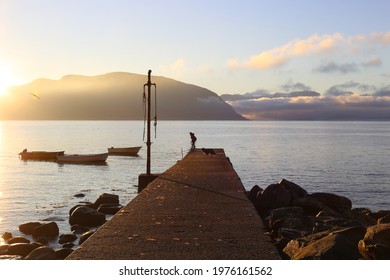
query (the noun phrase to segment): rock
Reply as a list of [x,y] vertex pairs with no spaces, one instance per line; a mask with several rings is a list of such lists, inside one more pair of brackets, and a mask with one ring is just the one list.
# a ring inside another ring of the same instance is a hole
[[295,199],[292,203],[293,206],[299,206],[303,208],[305,214],[312,215],[317,215],[319,212],[324,211],[328,213],[333,216],[340,216],[340,213],[337,212],[329,207],[324,203],[318,199],[310,195],[307,195],[307,196]]
[[298,185],[285,179],[283,179],[278,183],[282,185],[290,192],[291,196],[291,201],[292,201],[298,198],[304,197],[309,194],[307,193],[308,192]]
[[339,234],[330,234],[325,237],[311,243],[303,247],[296,252],[291,258],[295,260],[352,260],[359,259],[360,255],[359,255],[357,247],[345,237]]
[[92,208],[84,206],[78,206],[72,213],[69,219],[69,223],[72,225],[77,224],[83,226],[98,226],[103,224],[106,220],[105,215]]
[[62,246],[62,248],[72,248],[76,245],[72,242],[66,242],[68,243],[64,243]]
[[299,239],[294,239],[290,241],[289,241],[287,245],[282,249],[283,253],[287,255],[290,259],[300,250],[307,244],[303,241]]
[[54,260],[56,259],[56,255],[55,250],[47,246],[42,246],[35,249],[23,259],[26,260]]
[[74,250],[69,248],[62,248],[55,251],[55,258],[58,260],[65,260],[65,258],[69,256]]
[[85,197],[85,194],[81,193],[77,193],[79,194],[75,194],[74,197],[79,198]]
[[95,231],[90,231],[83,233],[80,237],[79,241],[79,245],[80,245],[86,241]]
[[90,230],[87,227],[81,226],[77,224],[75,224],[71,226],[71,231],[76,234],[81,234],[86,232]]
[[86,204],[81,204],[83,205],[79,204],[74,206],[69,210],[69,215],[71,215],[75,209],[81,206],[86,207],[92,208],[93,209],[97,209],[97,207],[95,207],[92,203],[88,203]]
[[358,247],[360,253],[364,258],[374,260],[381,259],[385,259],[390,260],[390,224],[379,224],[374,226],[368,227],[364,239],[359,242]]
[[12,233],[6,232],[4,233],[3,233],[1,237],[2,237],[4,241],[6,241],[11,238],[12,238]]
[[59,233],[59,229],[57,223],[55,222],[51,222],[49,223],[40,225],[40,226],[34,228],[33,233],[32,231],[32,236],[37,239],[41,237],[45,237],[49,239],[53,239],[57,237]]
[[36,239],[35,238],[35,242],[41,245],[41,246],[43,245],[47,245],[49,241],[46,237],[42,236],[43,237],[40,237]]
[[101,204],[98,208],[97,210],[102,213],[105,214],[111,215],[115,215],[117,212],[123,208],[123,206],[119,204],[118,205],[110,204]]
[[58,243],[62,244],[75,241],[77,238],[78,237],[74,234],[62,234],[59,236],[59,240]]
[[102,204],[111,204],[118,205],[119,203],[119,196],[114,194],[102,193],[99,197],[94,203],[94,205],[96,209]]
[[30,235],[32,234],[34,228],[41,225],[41,223],[39,222],[29,222],[27,223],[26,223],[19,225],[19,231],[25,234]]
[[11,244],[8,248],[8,254],[11,255],[18,255],[24,257],[26,256],[35,249],[37,248],[37,246],[36,244],[26,243],[14,243],[16,244]]
[[8,250],[9,244],[3,244],[5,245],[0,245],[0,255],[2,255],[7,254]]
[[271,184],[259,195],[255,205],[256,209],[261,213],[277,208],[287,207],[290,206],[291,195],[290,193],[283,185],[279,184]]
[[371,226],[376,224],[376,218],[374,218],[370,209],[366,208],[354,208],[349,211],[345,213],[344,212],[344,216],[361,224],[361,225],[366,227]]
[[383,217],[382,217],[377,220],[377,224],[385,224],[390,223],[390,215],[388,215]]
[[254,202],[257,200],[258,194],[259,196],[262,192],[264,190],[257,185],[255,185],[247,194],[248,198],[253,202]]
[[22,243],[30,243],[30,240],[24,237],[20,236],[15,236],[7,240],[8,245],[9,244]]
[[366,232],[366,228],[361,226],[354,226],[356,227],[351,227],[338,230],[332,232],[331,234],[339,234],[345,237],[357,246],[360,240],[364,238]]
[[324,203],[330,208],[338,213],[342,214],[347,211],[350,211],[352,208],[352,204],[351,200],[346,197],[330,193],[323,193],[317,192],[319,193],[314,193],[310,196],[314,197]]

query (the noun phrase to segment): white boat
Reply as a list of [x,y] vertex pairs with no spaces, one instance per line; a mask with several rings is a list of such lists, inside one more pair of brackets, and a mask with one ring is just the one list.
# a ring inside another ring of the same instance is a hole
[[139,151],[142,147],[140,146],[135,146],[137,147],[132,147],[114,148],[115,147],[108,148],[108,151],[110,155],[124,155],[133,156],[137,156],[137,155]]
[[108,153],[103,153],[101,154],[71,154],[57,155],[57,162],[60,163],[71,163],[92,164],[105,163],[107,159],[108,155]]

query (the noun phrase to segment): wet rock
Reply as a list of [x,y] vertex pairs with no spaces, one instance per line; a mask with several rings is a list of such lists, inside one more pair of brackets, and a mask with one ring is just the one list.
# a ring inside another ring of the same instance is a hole
[[82,206],[83,207],[88,207],[94,209],[98,209],[94,206],[95,205],[91,203],[88,203],[84,204],[78,204],[72,207],[69,211],[69,215],[71,215],[74,211],[77,208]]
[[123,206],[119,204],[118,205],[112,204],[101,204],[98,208],[97,210],[102,213],[105,214],[111,215],[115,215],[117,212],[123,208]]
[[19,231],[25,234],[30,235],[31,235],[35,227],[39,226],[42,224],[39,222],[29,222],[27,223],[26,223],[19,225]]
[[119,203],[119,196],[114,194],[102,193],[99,197],[94,203],[94,205],[96,209],[102,204],[111,204],[118,205]]
[[62,244],[75,241],[77,238],[78,237],[74,234],[62,234],[59,236],[59,240],[58,243]]
[[62,246],[62,248],[72,248],[76,245],[72,242],[66,242],[68,243],[64,243]]
[[34,228],[32,234],[32,236],[36,239],[40,238],[41,237],[45,237],[49,239],[53,239],[57,237],[59,233],[59,229],[57,223],[53,222],[49,222],[51,223],[43,224]]
[[28,260],[54,260],[56,259],[56,255],[55,250],[47,246],[42,246],[35,249],[23,259]]
[[16,244],[11,244],[8,248],[8,249],[7,253],[10,255],[18,255],[24,257],[26,256],[35,249],[37,248],[37,246],[36,244],[26,243],[14,243]]
[[5,245],[0,245],[0,255],[2,255],[7,254],[8,250],[9,244],[3,244]]
[[59,260],[63,260],[71,254],[74,250],[69,248],[62,248],[55,251],[55,259]]
[[86,232],[90,230],[88,229],[90,228],[76,224],[75,224],[71,226],[71,231],[75,234],[81,234]]
[[6,241],[12,237],[12,233],[6,232],[4,233],[3,233],[1,237],[2,237],[4,241]]
[[345,213],[344,212],[344,216],[348,218],[357,222],[363,226],[368,227],[376,224],[376,218],[373,217],[373,214],[370,209],[366,208],[354,208],[349,211]]
[[74,197],[79,198],[85,197],[85,194],[81,193],[77,193],[79,194],[75,194]]
[[96,210],[89,207],[83,206],[79,206],[74,210],[70,216],[69,221],[71,225],[77,224],[83,226],[98,226],[103,224],[106,220],[106,218],[104,214],[99,212]]
[[20,236],[15,236],[7,240],[8,245],[9,244],[22,243],[30,243],[30,240],[24,237]]
[[390,259],[390,224],[379,224],[374,226],[368,227],[364,239],[359,242],[358,247],[360,253],[364,258],[369,259],[375,260],[382,259]]
[[79,245],[80,245],[86,241],[95,231],[90,231],[83,233],[80,237],[79,241]]

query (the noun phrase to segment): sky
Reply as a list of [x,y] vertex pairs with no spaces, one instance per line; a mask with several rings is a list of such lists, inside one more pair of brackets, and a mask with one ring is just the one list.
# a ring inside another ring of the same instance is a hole
[[[324,96],[339,96],[345,92],[360,96],[389,95],[390,89],[390,22],[388,16],[390,1],[334,0],[319,1],[303,0],[274,0],[270,1],[254,0],[186,0],[142,0],[0,0],[0,93],[7,86],[27,83],[39,78],[59,79],[68,74],[95,75],[119,71],[141,74],[146,74],[150,68],[153,75],[163,76],[204,87],[218,94],[242,94],[256,92],[265,92],[269,93],[308,90],[319,92]],[[245,105],[231,102],[236,107]]]

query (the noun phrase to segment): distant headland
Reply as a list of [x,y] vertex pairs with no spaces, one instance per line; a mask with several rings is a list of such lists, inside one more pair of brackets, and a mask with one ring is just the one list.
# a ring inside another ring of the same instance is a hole
[[[57,80],[45,79],[41,78],[27,84],[10,88],[9,94],[0,97],[0,120],[142,120],[144,116],[143,101],[143,86],[147,80],[147,76],[123,72],[114,72],[96,76],[69,75]],[[245,118],[234,111],[235,110],[215,93],[205,88],[159,76],[153,76],[153,81],[157,86],[157,105],[158,119],[163,120],[245,120]]]

